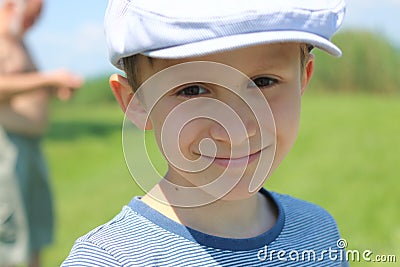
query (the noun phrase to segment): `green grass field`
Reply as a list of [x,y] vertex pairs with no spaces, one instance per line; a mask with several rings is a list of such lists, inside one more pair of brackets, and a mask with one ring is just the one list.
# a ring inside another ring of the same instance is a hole
[[[303,102],[302,122],[299,138],[291,153],[274,175],[266,183],[267,188],[292,195],[321,205],[331,213],[336,219],[343,237],[348,241],[349,249],[370,250],[376,254],[395,254],[400,262],[400,177],[399,173],[400,159],[400,98],[365,95],[322,94],[320,95],[305,95]],[[141,193],[128,172],[122,151],[121,134],[123,116],[116,103],[85,106],[78,104],[59,104],[53,108],[52,126],[44,144],[52,176],[52,183],[56,208],[56,239],[54,244],[46,250],[43,259],[45,267],[58,266],[67,255],[77,237],[112,218],[134,196]],[[351,266],[395,266],[396,264],[361,263],[351,263]]]

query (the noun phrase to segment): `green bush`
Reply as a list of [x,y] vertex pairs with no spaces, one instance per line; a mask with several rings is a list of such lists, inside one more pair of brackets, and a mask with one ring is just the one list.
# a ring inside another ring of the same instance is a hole
[[372,93],[400,93],[400,77],[399,73],[400,65],[400,53],[382,36],[368,32],[356,31],[349,31],[338,34],[333,41],[343,50],[343,56],[338,59],[316,49],[312,52],[316,55],[316,70],[311,85],[313,91],[327,90]]
[[103,77],[92,78],[86,81],[83,87],[79,89],[71,100],[71,104],[99,104],[104,103],[115,102],[114,97],[109,86],[108,80],[108,76],[101,76]]

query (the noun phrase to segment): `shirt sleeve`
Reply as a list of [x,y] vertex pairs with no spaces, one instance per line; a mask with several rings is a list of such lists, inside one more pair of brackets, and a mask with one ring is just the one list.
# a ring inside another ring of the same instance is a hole
[[61,265],[61,267],[78,267],[76,266],[83,267],[121,267],[122,265],[115,257],[102,248],[90,242],[76,242],[67,258]]

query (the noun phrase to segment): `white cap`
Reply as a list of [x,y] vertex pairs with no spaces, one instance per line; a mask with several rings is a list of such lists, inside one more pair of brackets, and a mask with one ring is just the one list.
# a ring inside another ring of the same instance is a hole
[[231,0],[110,0],[105,17],[105,30],[109,53],[111,63],[117,67],[122,68],[121,58],[137,54],[142,54],[150,57],[172,59],[199,56],[259,44],[283,42],[300,42],[309,44],[319,48],[335,56],[341,56],[341,50],[329,40],[339,28],[343,21],[345,10],[345,4],[344,0]]

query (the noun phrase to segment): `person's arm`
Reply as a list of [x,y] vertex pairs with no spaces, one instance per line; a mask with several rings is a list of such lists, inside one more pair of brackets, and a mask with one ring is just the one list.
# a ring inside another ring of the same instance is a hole
[[78,76],[67,71],[61,70],[47,73],[37,72],[22,73],[18,74],[0,75],[0,102],[3,101],[8,100],[14,96],[20,94],[26,93],[35,90],[46,88],[50,90],[72,90],[80,87],[83,83],[82,79]]

